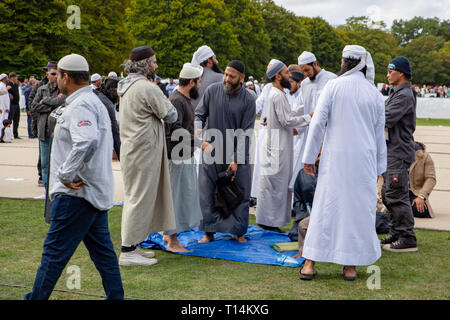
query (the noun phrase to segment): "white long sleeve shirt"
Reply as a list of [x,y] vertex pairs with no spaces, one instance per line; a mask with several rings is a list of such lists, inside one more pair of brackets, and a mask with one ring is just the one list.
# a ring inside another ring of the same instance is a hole
[[[51,154],[50,179],[49,190],[51,200],[58,194],[64,194],[85,199],[96,208],[103,211],[111,209],[113,205],[114,183],[112,168],[112,155],[113,145],[110,119],[105,108],[90,86],[86,86],[69,95],[66,100],[66,106],[58,119],[54,132]],[[79,180],[84,181],[81,190],[73,190],[64,185]]]

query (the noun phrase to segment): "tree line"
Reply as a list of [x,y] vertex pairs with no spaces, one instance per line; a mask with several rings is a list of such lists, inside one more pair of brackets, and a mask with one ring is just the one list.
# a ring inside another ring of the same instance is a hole
[[[112,0],[108,1],[88,0],[47,0],[44,5],[38,0],[3,0],[0,4],[0,72],[14,71],[24,76],[42,75],[42,67],[50,60],[56,61],[61,57],[72,52],[84,55],[89,61],[92,73],[106,74],[113,70],[119,73],[132,48],[141,45],[150,45],[156,52],[159,66],[158,75],[176,78],[183,64],[190,61],[195,50],[206,43],[214,50],[222,68],[229,60],[240,59],[246,64],[247,74],[259,79],[264,76],[268,61],[274,57],[288,64],[296,64],[298,56],[305,50],[313,52],[321,66],[334,73],[340,69],[341,53],[345,44],[358,44],[364,46],[372,55],[375,64],[376,82],[386,82],[386,68],[390,60],[396,56],[403,55],[410,59],[413,70],[413,82],[417,84],[450,84],[450,20],[416,17],[410,20],[396,19],[389,30],[383,21],[372,21],[367,17],[349,17],[344,25],[334,27],[319,17],[312,18],[298,16],[269,0]],[[69,28],[68,21],[72,14],[67,8],[72,5],[80,7],[79,28]]]

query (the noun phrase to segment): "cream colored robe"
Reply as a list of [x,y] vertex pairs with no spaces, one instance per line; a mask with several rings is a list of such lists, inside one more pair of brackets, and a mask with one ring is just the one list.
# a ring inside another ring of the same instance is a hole
[[122,246],[136,245],[145,240],[150,233],[174,229],[176,227],[173,208],[164,126],[161,120],[165,118],[173,106],[164,95],[158,86],[143,78],[121,89],[119,84],[120,110],[121,165],[124,187],[124,205],[122,215]]

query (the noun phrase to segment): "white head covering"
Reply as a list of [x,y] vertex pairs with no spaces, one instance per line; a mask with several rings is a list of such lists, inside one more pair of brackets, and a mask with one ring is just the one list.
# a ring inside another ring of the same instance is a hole
[[317,60],[314,54],[310,52],[306,51],[302,51],[304,52],[298,57],[298,63],[299,65],[303,65],[311,63]]
[[247,81],[249,82],[246,82],[245,86],[247,87],[254,84],[253,83],[252,81]]
[[203,62],[215,55],[211,48],[209,46],[205,45],[198,48],[198,49],[193,55],[193,57],[191,63],[195,65],[199,65]]
[[58,61],[57,67],[63,70],[68,71],[76,71],[89,72],[89,66],[87,61],[83,56],[76,54],[71,54],[65,56]]
[[0,75],[0,81],[7,77],[7,74],[3,73]]
[[269,79],[271,79],[277,74],[281,72],[286,66],[283,62],[282,62],[278,60],[274,59],[269,63],[266,74]]
[[101,77],[98,73],[94,73],[91,77],[91,82],[95,82],[101,79]]
[[180,71],[179,78],[186,79],[196,79],[202,76],[203,72],[203,68],[197,65],[194,65],[190,63],[185,63],[183,66],[182,70]]
[[374,84],[375,73],[374,64],[370,53],[366,51],[364,47],[357,45],[346,45],[343,50],[342,57],[345,58],[361,59],[360,63],[357,66],[343,74],[343,76],[349,75],[361,70],[366,66],[367,68],[366,74],[366,78],[370,83]]
[[108,78],[118,78],[117,74],[113,71],[112,71],[108,74]]

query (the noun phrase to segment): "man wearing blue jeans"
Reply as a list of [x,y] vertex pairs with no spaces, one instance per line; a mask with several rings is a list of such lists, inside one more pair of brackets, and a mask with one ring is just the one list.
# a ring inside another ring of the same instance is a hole
[[58,63],[57,74],[58,87],[67,97],[65,107],[59,116],[54,131],[52,146],[49,185],[49,195],[52,202],[50,227],[44,243],[44,249],[32,291],[24,297],[28,300],[45,300],[49,298],[60,276],[79,244],[83,241],[101,277],[107,299],[123,299],[124,294],[118,262],[109,233],[108,226],[107,211],[112,208],[114,188],[112,168],[112,142],[111,125],[107,111],[89,85],[89,67],[85,58],[79,55],[72,54],[62,58]]
[[42,178],[44,186],[47,190],[48,184],[49,168],[50,145],[52,132],[50,130],[48,124],[48,116],[53,110],[65,103],[65,96],[60,91],[57,84],[57,68],[54,66],[49,68],[47,75],[48,79],[48,83],[39,87],[31,105],[30,111],[36,120],[37,122],[37,132],[39,143],[40,158],[42,171]]

